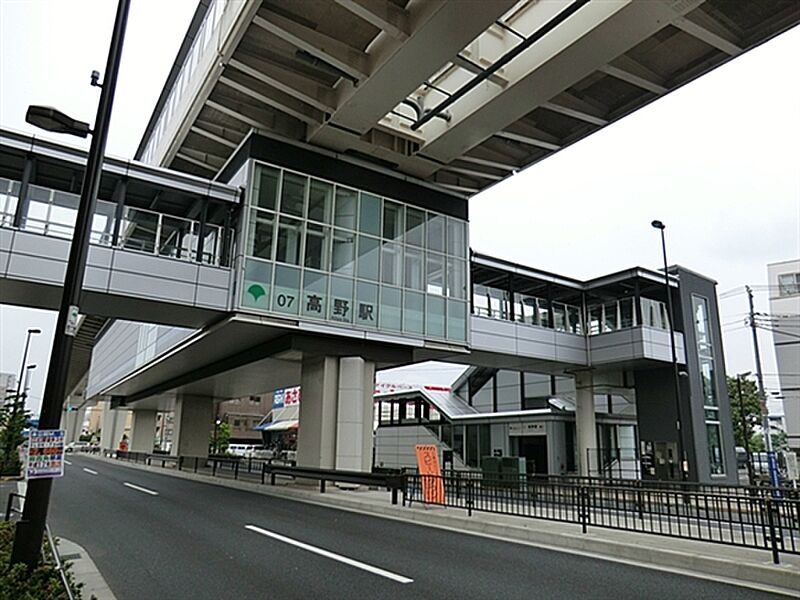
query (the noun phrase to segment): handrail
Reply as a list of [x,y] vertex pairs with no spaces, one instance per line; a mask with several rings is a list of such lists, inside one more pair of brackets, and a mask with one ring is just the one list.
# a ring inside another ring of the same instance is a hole
[[69,600],[74,600],[74,596],[65,571],[64,566],[60,559],[56,545],[53,539],[49,524],[45,525],[46,538],[57,569],[60,575],[61,580],[67,594]]
[[369,473],[356,471],[290,466],[279,466],[262,464],[262,484],[268,472],[271,485],[276,485],[276,475],[287,475],[298,478],[314,479],[320,481],[320,492],[325,493],[326,482],[335,482],[384,487],[392,492],[392,504],[397,504],[397,498],[399,490],[405,492],[405,483],[406,479],[404,474]]

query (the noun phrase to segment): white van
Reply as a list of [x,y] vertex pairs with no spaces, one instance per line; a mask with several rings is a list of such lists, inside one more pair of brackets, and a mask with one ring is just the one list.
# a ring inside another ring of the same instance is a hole
[[252,444],[230,444],[227,449],[227,453],[235,456],[246,457],[252,457],[256,450],[264,449],[262,445]]

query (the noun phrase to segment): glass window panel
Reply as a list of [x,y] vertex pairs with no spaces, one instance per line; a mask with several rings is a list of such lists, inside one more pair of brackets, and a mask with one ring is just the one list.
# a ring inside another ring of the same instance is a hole
[[709,355],[711,351],[711,346],[708,311],[708,304],[705,298],[693,295],[692,300],[694,311],[695,329],[698,347],[701,353]]
[[381,281],[388,284],[398,286],[402,284],[402,245],[394,243],[388,243],[384,242],[381,247]]
[[356,316],[356,324],[369,327],[376,327],[378,316],[378,285],[359,281],[356,285],[357,298]]
[[536,298],[534,297],[517,293],[514,293],[514,312],[515,320],[519,322],[535,325],[537,316],[536,305]]
[[403,331],[422,335],[424,332],[424,296],[422,293],[406,291],[403,294],[404,301],[403,320]]
[[356,226],[356,213],[358,202],[357,192],[351,189],[338,186],[336,188],[336,196],[334,222],[337,227],[343,227],[348,229],[355,230]]
[[460,341],[466,341],[467,314],[466,302],[454,300],[448,300],[447,305],[447,335],[448,339]]
[[402,319],[401,320],[402,310],[402,294],[400,288],[381,286],[381,299],[379,315],[379,322],[381,329],[386,329],[398,331],[401,329]]
[[276,208],[276,202],[280,172],[276,169],[268,167],[258,167],[254,193],[257,206],[274,211]]
[[156,239],[156,235],[158,224],[158,215],[155,213],[126,207],[120,232],[120,246],[126,249],[135,250],[150,253],[155,253]]
[[445,299],[436,295],[426,294],[426,308],[425,315],[426,327],[425,331],[427,336],[445,338]]
[[434,213],[427,213],[427,224],[426,228],[427,236],[427,245],[428,250],[433,250],[439,252],[445,252],[445,217]]
[[275,271],[273,311],[298,315],[300,282],[300,269],[276,264]]
[[547,300],[540,298],[536,298],[537,306],[537,325],[548,328],[552,328],[552,326],[549,308],[549,303]]
[[357,273],[358,277],[375,281],[378,280],[379,269],[380,243],[378,239],[362,235],[358,235],[358,252]]
[[634,326],[634,319],[635,319],[633,307],[633,298],[624,298],[619,300],[620,320],[620,328],[629,328]]
[[708,442],[709,460],[710,471],[712,475],[721,475],[725,473],[721,442],[720,429],[718,424],[706,424],[707,438]]
[[447,217],[447,254],[461,258],[467,257],[466,240],[466,223],[452,217]]
[[360,207],[359,230],[360,232],[378,236],[381,234],[381,199],[374,195],[362,192],[360,200]]
[[[206,233],[203,248],[203,255],[201,258],[202,262],[209,264],[218,264],[219,249],[219,245],[221,242],[221,234],[222,228],[217,226],[207,224],[205,229]],[[195,224],[195,230],[199,229],[199,224]]]
[[617,302],[608,302],[604,304],[604,311],[603,332],[610,332],[618,329],[617,310]]
[[343,230],[335,229],[333,237],[332,254],[331,269],[335,273],[352,275],[354,273],[355,253],[355,234]]
[[589,307],[589,335],[598,335],[601,331],[602,309],[602,305],[597,305]]
[[245,260],[244,280],[242,288],[241,304],[246,307],[269,310],[270,306],[270,294],[272,275],[272,264],[250,259]]
[[280,216],[278,220],[278,227],[276,257],[277,261],[295,265],[300,265],[302,230],[302,221],[284,216]]
[[330,225],[333,206],[334,190],[333,185],[323,181],[312,179],[310,183],[308,211],[308,219],[325,223]]
[[701,379],[705,406],[712,406],[714,407],[718,405],[714,372],[714,365],[713,360],[709,358],[701,357],[700,361]]
[[467,294],[466,285],[466,275],[467,265],[466,261],[448,257],[446,274],[447,284],[447,295],[452,298],[465,299]]
[[404,259],[405,267],[405,287],[416,290],[424,290],[424,284],[423,251],[406,246]]
[[[98,199],[92,222],[91,243],[105,245],[111,245],[113,236],[116,208],[116,204]],[[0,202],[3,198],[0,194]]]
[[303,284],[302,315],[323,319],[327,313],[328,287],[328,274],[305,270],[303,276],[304,286]]
[[309,223],[306,226],[306,238],[304,266],[310,268],[321,270],[327,270],[329,266],[328,254],[330,249],[331,227]]
[[409,244],[420,247],[424,246],[424,241],[425,215],[424,211],[419,210],[408,207],[406,211],[406,229],[405,242]]
[[567,305],[568,327],[568,331],[577,334],[583,334],[583,326],[581,316],[581,311],[579,307]]
[[330,282],[330,294],[329,319],[333,321],[348,323],[353,323],[353,280],[348,278],[332,276]]
[[167,215],[163,215],[160,231],[158,253],[163,256],[167,256],[177,258],[190,258],[193,224],[191,221]]
[[444,256],[433,253],[428,253],[426,263],[426,290],[429,294],[444,295],[444,277],[445,273],[444,264]]
[[274,214],[269,212],[252,209],[249,231],[248,254],[268,260],[272,259],[273,254]]
[[282,183],[280,213],[301,217],[305,216],[304,210],[306,190],[308,183],[307,177],[284,171],[284,175]]
[[563,304],[558,302],[554,302],[553,307],[554,329],[557,331],[567,331],[567,323],[566,306]]
[[383,209],[383,237],[390,240],[397,241],[401,241],[403,233],[403,205],[388,200],[384,200]]

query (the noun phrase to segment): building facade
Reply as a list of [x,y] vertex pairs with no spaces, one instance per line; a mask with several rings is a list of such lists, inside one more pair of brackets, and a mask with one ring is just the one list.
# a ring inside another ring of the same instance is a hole
[[771,331],[773,339],[777,368],[778,389],[769,391],[776,392],[783,399],[784,415],[784,423],[789,448],[800,454],[800,258],[775,263],[768,265],[769,314],[759,319],[760,326]]

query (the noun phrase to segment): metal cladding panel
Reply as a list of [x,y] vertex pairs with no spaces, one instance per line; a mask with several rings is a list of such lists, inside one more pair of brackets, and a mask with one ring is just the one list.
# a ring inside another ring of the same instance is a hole
[[9,252],[11,249],[15,232],[11,230],[7,229],[0,228],[0,251]]
[[199,285],[226,289],[226,290],[230,288],[231,270],[226,268],[216,268],[200,265],[198,275],[197,281]]
[[229,291],[225,289],[211,287],[200,284],[196,289],[196,294],[194,304],[199,307],[215,309],[216,310],[227,310],[230,297]]
[[43,258],[19,253],[15,251],[11,254],[7,271],[7,277],[15,279],[29,280],[48,283],[55,285],[61,285],[65,276],[66,270],[66,261],[49,258]]
[[197,280],[197,271],[198,267],[196,263],[185,262],[164,257],[159,257],[131,252],[116,251],[114,256],[113,269],[115,273],[122,272],[128,272],[136,274],[146,274],[154,277],[190,283],[194,284]]
[[0,272],[4,277],[7,271],[10,259],[10,253],[4,250],[0,250]]
[[114,252],[112,249],[98,246],[90,246],[87,257],[87,265],[98,267],[111,268]]
[[69,252],[70,244],[70,240],[34,234],[21,234],[21,232],[15,236],[13,248],[14,254],[26,254],[41,258],[49,258],[65,262]]
[[147,274],[140,274],[121,272],[114,269],[111,274],[111,280],[109,286],[109,293],[151,299],[162,300],[166,302],[192,304],[194,299],[195,285],[169,278],[169,273],[163,270],[160,277]]
[[110,273],[109,269],[100,267],[100,268],[87,265],[85,273],[83,286],[85,289],[106,292],[108,288],[110,277]]

